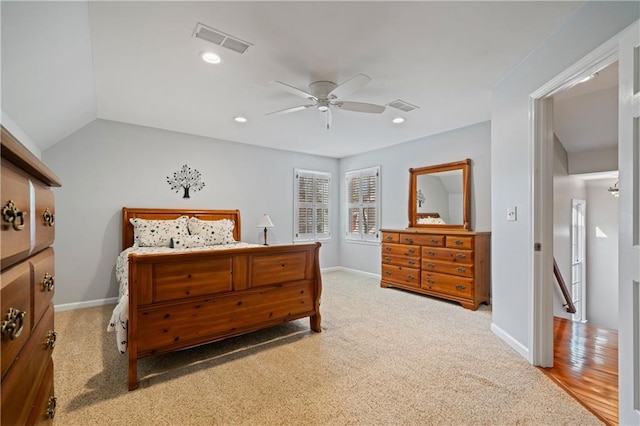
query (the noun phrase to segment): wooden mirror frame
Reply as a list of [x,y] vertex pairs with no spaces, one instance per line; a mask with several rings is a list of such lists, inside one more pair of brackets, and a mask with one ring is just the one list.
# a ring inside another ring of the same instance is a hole
[[[409,169],[410,174],[409,197],[409,228],[430,228],[461,229],[470,230],[470,168],[471,160],[467,159],[462,161]],[[463,200],[463,224],[417,224],[417,177],[420,175],[447,171],[462,170]]]

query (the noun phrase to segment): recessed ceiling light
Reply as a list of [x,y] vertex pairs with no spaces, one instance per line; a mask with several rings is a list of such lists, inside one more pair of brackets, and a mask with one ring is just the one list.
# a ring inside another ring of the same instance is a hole
[[218,64],[222,61],[221,60],[220,56],[213,52],[207,51],[200,53],[202,60],[208,63],[213,64]]
[[402,117],[395,117],[397,118],[393,118],[392,122],[395,124],[399,124],[404,122],[406,120]]
[[239,123],[243,123],[247,122],[247,118],[246,118],[242,116],[237,116],[233,118],[235,119],[234,120]]

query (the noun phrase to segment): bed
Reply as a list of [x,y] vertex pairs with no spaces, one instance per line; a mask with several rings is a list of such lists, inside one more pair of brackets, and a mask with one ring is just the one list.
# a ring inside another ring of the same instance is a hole
[[[130,391],[138,388],[137,361],[142,358],[171,352],[258,330],[309,316],[311,330],[321,332],[320,298],[321,294],[321,278],[319,264],[320,243],[265,246],[233,242],[227,246],[166,249],[158,252],[128,253],[127,285],[120,287],[121,299],[119,307],[128,302],[125,319],[121,320],[126,330],[128,347],[128,385]],[[134,245],[134,226],[131,219],[168,221],[179,220],[185,216],[194,221],[214,221],[205,224],[221,223],[225,219],[233,222],[233,240],[240,241],[241,233],[240,211],[236,210],[191,210],[122,208],[122,246],[124,250]]]
[[439,213],[435,212],[427,213],[422,213],[418,212],[416,215],[417,220],[417,224],[445,224],[445,221],[441,218]]

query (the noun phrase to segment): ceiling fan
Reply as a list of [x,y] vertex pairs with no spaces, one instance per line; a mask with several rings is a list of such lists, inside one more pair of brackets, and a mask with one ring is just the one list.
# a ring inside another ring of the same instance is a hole
[[319,112],[323,125],[326,129],[330,129],[331,125],[331,107],[357,112],[372,113],[381,113],[385,110],[385,106],[367,103],[346,101],[340,100],[343,98],[362,88],[372,80],[370,77],[364,74],[359,74],[339,85],[329,81],[318,81],[314,82],[309,85],[309,92],[297,88],[279,81],[272,81],[271,83],[290,93],[307,99],[313,103],[296,106],[269,113],[266,115],[273,115],[284,114],[307,109],[315,106]]

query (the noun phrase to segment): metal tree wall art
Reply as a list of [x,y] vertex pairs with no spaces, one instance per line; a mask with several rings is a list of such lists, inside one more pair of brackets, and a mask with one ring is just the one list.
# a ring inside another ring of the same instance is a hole
[[174,172],[172,177],[167,177],[167,181],[170,185],[171,190],[175,190],[177,194],[182,187],[184,191],[183,198],[190,198],[190,189],[195,192],[204,188],[205,184],[202,180],[202,175],[198,170],[192,169],[185,164],[179,171]]

